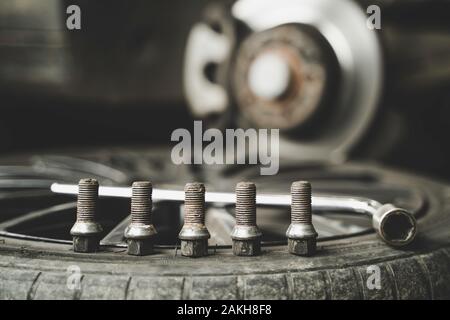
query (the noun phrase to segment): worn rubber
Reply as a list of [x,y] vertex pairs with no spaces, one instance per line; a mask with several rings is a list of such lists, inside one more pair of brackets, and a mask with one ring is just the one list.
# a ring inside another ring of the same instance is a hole
[[[7,299],[450,299],[450,187],[425,179],[383,170],[391,181],[417,186],[426,194],[428,205],[425,215],[418,219],[419,234],[413,245],[407,249],[397,250],[389,247],[372,234],[319,243],[315,257],[299,257],[288,254],[285,246],[263,247],[261,257],[235,257],[230,249],[209,249],[209,257],[193,259],[181,256],[179,250],[160,251],[150,256],[139,257],[127,256],[125,249],[105,248],[98,254],[72,253],[70,245],[53,244],[0,237],[0,299]],[[369,266],[379,266],[381,273],[381,289],[371,291],[365,283],[372,273],[367,271]],[[80,287],[69,286],[73,268],[80,270]]]

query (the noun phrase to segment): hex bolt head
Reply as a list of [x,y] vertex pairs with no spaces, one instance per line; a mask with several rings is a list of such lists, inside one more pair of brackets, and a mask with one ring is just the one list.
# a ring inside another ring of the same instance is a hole
[[97,221],[97,204],[99,183],[94,179],[82,179],[79,183],[77,206],[77,219],[70,232],[73,237],[73,248],[75,252],[81,252],[85,253],[98,251],[99,248],[100,236],[103,230],[101,226]]
[[211,237],[205,225],[205,186],[201,183],[188,183],[185,187],[184,225],[179,234],[179,238],[181,241],[181,255],[189,257],[199,257],[207,255],[208,243],[208,239]]
[[286,233],[288,240],[288,251],[292,254],[303,256],[311,256],[315,254],[316,250],[316,240],[318,235],[312,223],[312,217],[311,198],[312,194],[311,189],[311,184],[306,181],[298,181],[291,184],[291,192],[292,201],[291,206],[291,223]]
[[208,240],[206,239],[200,239],[198,240],[182,240],[181,243],[181,253],[183,256],[190,257],[199,257],[206,256],[208,252]]
[[315,254],[316,250],[316,239],[312,238],[308,239],[296,239],[288,238],[288,251],[293,254],[301,256],[311,256]]
[[231,233],[233,251],[234,255],[241,256],[254,256],[260,254],[261,248],[261,238],[262,234],[256,224],[256,187],[254,183],[248,182],[239,182],[236,187],[236,224]]
[[258,238],[246,240],[242,240],[234,239],[232,240],[232,244],[233,254],[237,256],[256,256],[260,254],[261,252],[261,241],[259,236]]
[[141,256],[150,254],[153,252],[154,242],[154,238],[157,232],[152,223],[151,211],[152,209],[152,182],[144,181],[133,182],[132,188],[131,209],[131,222],[123,232],[128,244],[128,249],[127,253],[130,255]]
[[86,253],[97,252],[99,249],[99,245],[100,237],[90,236],[73,236],[73,248],[75,252]]
[[127,248],[127,253],[128,255],[139,256],[149,255],[153,253],[153,249],[154,245],[152,240],[145,240],[131,239],[127,239],[128,249]]

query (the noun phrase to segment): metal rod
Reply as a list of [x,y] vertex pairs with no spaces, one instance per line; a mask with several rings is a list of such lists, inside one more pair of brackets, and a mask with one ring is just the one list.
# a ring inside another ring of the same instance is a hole
[[[361,197],[338,196],[332,195],[319,195],[317,194],[312,196],[312,204],[313,210],[320,211],[351,212],[373,215],[382,205],[382,204],[372,199]],[[258,194],[256,197],[256,204],[259,205],[287,207],[291,205],[291,197],[289,194],[285,195],[281,194]],[[153,201],[184,201],[184,191],[180,190],[174,190],[153,188]],[[230,204],[235,204],[236,198],[234,193],[220,192],[205,192],[205,203]],[[127,187],[113,187],[99,186],[99,197],[108,197],[131,198],[131,188]],[[51,185],[51,191],[55,193],[77,195],[79,186],[55,183]]]
[[[371,217],[373,227],[381,238],[387,243],[392,246],[399,247],[407,245],[413,241],[417,232],[417,225],[414,215],[408,211],[390,204],[384,204],[372,199],[360,197],[329,195],[320,195],[316,194],[312,196],[312,207],[313,211],[326,211],[364,214]],[[258,194],[256,197],[256,205],[291,207],[291,196],[278,194]],[[216,192],[205,192],[205,202],[225,205],[237,203],[235,193]],[[184,201],[184,191],[161,189],[153,189],[153,201]],[[99,196],[106,197],[114,197],[131,198],[131,188],[123,187],[99,187]],[[55,183],[51,185],[51,190],[55,193],[76,195],[78,192],[78,186]]]

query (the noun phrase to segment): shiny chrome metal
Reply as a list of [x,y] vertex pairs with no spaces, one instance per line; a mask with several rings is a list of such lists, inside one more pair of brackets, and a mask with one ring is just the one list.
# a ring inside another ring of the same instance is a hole
[[372,222],[374,228],[385,242],[392,246],[397,247],[404,246],[412,242],[415,237],[417,230],[417,224],[414,216],[404,209],[398,208],[390,204],[382,205],[373,216]]

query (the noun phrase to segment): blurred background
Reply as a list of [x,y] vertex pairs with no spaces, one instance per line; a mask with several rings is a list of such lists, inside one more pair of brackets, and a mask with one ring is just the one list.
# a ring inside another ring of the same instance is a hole
[[[450,2],[413,0],[333,1],[194,1],[125,1],[1,0],[0,5],[0,154],[10,158],[16,155],[71,150],[89,147],[168,145],[172,130],[182,127],[191,128],[193,119],[203,119],[210,127],[242,127],[281,128],[281,157],[295,163],[326,162],[340,163],[349,160],[377,162],[449,181],[450,85]],[[81,8],[81,30],[68,30],[66,7],[75,3]],[[366,25],[368,5],[378,5],[381,11],[381,30],[370,30]]]

